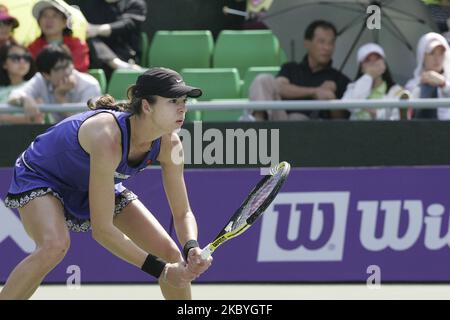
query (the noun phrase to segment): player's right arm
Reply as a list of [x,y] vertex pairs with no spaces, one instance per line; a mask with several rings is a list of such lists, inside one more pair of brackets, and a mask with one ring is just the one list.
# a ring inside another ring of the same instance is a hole
[[[93,238],[104,247],[117,256],[121,258],[129,263],[141,268],[149,254],[138,246],[113,224],[113,217],[115,200],[114,181],[114,173],[121,159],[121,134],[115,120],[112,115],[104,113],[87,120],[80,128],[79,135],[79,140],[82,147],[90,156],[89,202],[91,215],[91,222]],[[186,279],[187,272],[180,272],[183,266],[176,264],[168,264],[166,267],[170,269],[178,269],[168,273],[167,278],[171,280],[171,284],[175,286],[183,286],[187,284],[186,280],[192,281],[196,275],[192,275],[191,279]]]

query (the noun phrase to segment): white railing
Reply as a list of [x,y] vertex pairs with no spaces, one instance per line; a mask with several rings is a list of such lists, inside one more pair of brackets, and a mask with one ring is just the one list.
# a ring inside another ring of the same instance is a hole
[[[407,108],[422,109],[445,108],[450,108],[450,98],[442,98],[438,99],[423,99],[401,100],[330,100],[326,101],[308,100],[276,101],[249,101],[229,100],[209,102],[203,102],[187,103],[188,110],[236,110],[240,109],[247,110],[274,110],[278,109],[287,110],[302,110],[325,109],[346,109],[369,108]],[[64,104],[45,104],[38,106],[42,112],[79,112],[88,110],[86,103],[66,103]],[[0,113],[17,113],[23,112],[23,108],[0,103]]]

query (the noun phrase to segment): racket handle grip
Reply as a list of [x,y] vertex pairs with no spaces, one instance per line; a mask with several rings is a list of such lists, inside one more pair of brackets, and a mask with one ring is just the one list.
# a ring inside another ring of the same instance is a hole
[[207,260],[211,255],[212,251],[209,249],[209,245],[207,246],[202,250],[201,255],[201,256],[203,260]]

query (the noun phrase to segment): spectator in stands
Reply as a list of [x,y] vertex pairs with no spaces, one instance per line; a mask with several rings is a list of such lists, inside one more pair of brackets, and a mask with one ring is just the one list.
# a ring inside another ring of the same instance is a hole
[[8,11],[7,7],[3,5],[0,5],[0,47],[1,47],[8,44],[15,43],[17,43],[16,42],[13,37],[13,33],[14,29],[18,27],[19,23],[17,19],[9,14]]
[[[80,72],[74,69],[72,59],[70,53],[63,46],[47,45],[38,55],[36,61],[36,65],[38,73],[20,88],[12,91],[9,100],[10,104],[21,106],[25,108],[25,113],[33,115],[39,112],[38,103],[40,102],[48,104],[78,103],[86,103],[89,99],[100,95],[100,87],[98,82],[95,78],[88,74]],[[68,113],[52,113],[46,122],[53,123],[57,122],[68,116]]]
[[[257,76],[251,86],[249,96],[250,100],[328,100],[341,98],[350,80],[343,74],[332,67],[332,57],[335,48],[336,28],[330,22],[319,20],[311,23],[307,28],[304,35],[304,41],[307,52],[301,63],[291,62],[284,64],[276,77],[266,74]],[[323,118],[327,119],[348,118],[349,114],[347,110],[303,110],[299,111],[293,110],[288,111],[282,110],[267,112],[254,112],[254,116],[258,121],[267,118],[273,120],[302,120]]]
[[445,37],[450,44],[450,0],[430,0],[428,1],[424,1],[428,6],[430,13],[438,28],[440,33]]
[[[404,99],[409,97],[408,92],[401,86],[395,83],[388,68],[384,51],[382,47],[374,43],[367,43],[360,47],[357,53],[357,63],[359,65],[355,81],[349,84],[343,96],[342,100],[361,99],[382,99],[386,98],[391,99]],[[400,112],[398,108],[366,108],[364,109],[354,109],[350,110],[351,114],[350,119],[357,120],[400,120]]]
[[55,0],[43,0],[35,3],[32,10],[33,15],[36,19],[42,32],[41,36],[29,45],[29,49],[35,59],[40,52],[47,44],[62,45],[66,46],[72,55],[74,67],[81,72],[87,72],[89,67],[89,49],[87,44],[83,41],[73,36],[70,29],[71,25],[70,21],[71,17],[70,13],[61,5]]
[[[35,73],[34,63],[30,54],[26,48],[17,44],[8,44],[0,47],[0,104],[7,104],[9,95],[12,90],[19,88],[25,84]],[[13,124],[18,123],[28,123],[41,122],[43,118],[42,119],[42,114],[32,118],[27,115],[21,114],[0,114],[0,123],[9,123]]]
[[146,2],[143,0],[92,0],[80,2],[80,8],[89,23],[87,31],[88,43],[90,48],[91,60],[90,68],[100,68],[104,69],[108,79],[113,70],[120,68],[140,70],[143,69],[139,66],[141,53],[140,42],[141,25],[145,21],[147,10]]
[[[414,71],[414,77],[407,82],[406,89],[410,91],[413,98],[450,98],[450,48],[448,43],[444,37],[437,33],[431,32],[422,36],[419,40],[416,53],[417,61],[417,65]],[[446,120],[450,120],[450,108],[440,108],[436,109],[414,109],[413,118],[419,119],[422,118]]]

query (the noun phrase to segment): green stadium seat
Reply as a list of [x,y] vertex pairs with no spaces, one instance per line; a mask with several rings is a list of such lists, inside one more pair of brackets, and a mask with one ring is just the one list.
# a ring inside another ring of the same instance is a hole
[[194,30],[190,31],[157,31],[154,36],[151,43],[148,54],[148,66],[165,67],[173,69],[179,72],[184,68],[207,68],[211,67],[211,60],[214,43],[212,33],[208,30]]
[[105,73],[103,69],[89,69],[88,72],[91,75],[95,78],[96,78],[100,85],[101,92],[103,95],[106,91],[107,85],[107,81]]
[[256,66],[276,66],[280,64],[280,48],[278,40],[274,35],[271,30],[223,30],[219,35],[216,41],[213,56],[213,67],[217,68],[236,67],[239,71],[241,78],[245,78],[245,73],[249,67]]
[[139,65],[145,67],[149,66],[147,62],[148,58],[149,42],[147,33],[145,32],[141,32],[140,35],[140,40],[139,38],[141,51],[140,61]]
[[186,84],[200,87],[203,91],[203,95],[197,99],[200,101],[206,101],[214,99],[235,99],[240,98],[240,80],[238,70],[235,68],[186,68],[181,70],[181,74]]
[[275,76],[277,75],[281,67],[277,66],[269,66],[267,67],[250,67],[245,74],[245,78],[244,78],[242,87],[241,96],[243,98],[248,98],[248,94],[251,84],[257,75],[263,73],[269,73]]
[[[203,95],[197,99],[199,101],[209,101],[219,99],[221,100],[226,99],[240,99],[240,89],[241,83],[238,72],[236,68],[185,68],[187,69],[182,69],[181,74],[188,85],[200,87],[203,91]],[[237,120],[242,114],[242,110],[203,110],[201,113],[201,120],[206,121],[222,121]]]
[[[243,109],[238,109],[236,110],[206,110],[202,111],[202,121],[238,121],[243,114]],[[214,99],[210,102],[216,102],[220,103],[221,102],[225,103],[236,102],[247,102],[249,99]]]
[[135,83],[138,76],[144,72],[142,71],[138,71],[126,69],[116,69],[112,74],[109,83],[107,92],[117,100],[123,100],[127,99],[126,93],[128,88]]

